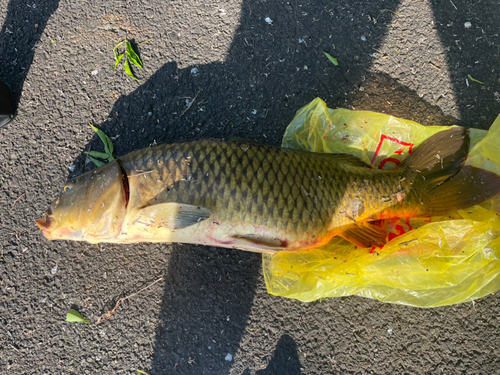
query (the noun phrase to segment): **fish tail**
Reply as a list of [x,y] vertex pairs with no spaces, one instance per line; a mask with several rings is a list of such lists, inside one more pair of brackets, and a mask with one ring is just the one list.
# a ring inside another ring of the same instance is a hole
[[414,179],[414,183],[410,194],[417,198],[418,214],[422,216],[432,216],[444,214],[448,212],[466,208],[482,202],[494,196],[500,192],[500,176],[492,172],[470,166],[462,166],[468,154],[470,142],[468,129],[463,127],[454,127],[438,133],[429,138],[408,157],[403,164]]

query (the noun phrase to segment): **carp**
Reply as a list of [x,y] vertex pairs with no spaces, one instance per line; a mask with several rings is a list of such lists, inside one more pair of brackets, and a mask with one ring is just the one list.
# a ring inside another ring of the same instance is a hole
[[492,172],[464,165],[470,142],[467,128],[454,127],[435,134],[414,150],[395,170],[382,170],[374,168],[353,155],[318,153],[260,145],[251,141],[212,139],[155,146],[135,151],[112,162],[67,182],[59,196],[37,223],[47,239],[118,243],[155,242],[188,243],[272,253],[279,251],[301,250],[326,245],[334,236],[341,236],[360,247],[381,246],[386,242],[387,232],[371,223],[379,219],[434,216],[479,204],[500,192],[500,177]]

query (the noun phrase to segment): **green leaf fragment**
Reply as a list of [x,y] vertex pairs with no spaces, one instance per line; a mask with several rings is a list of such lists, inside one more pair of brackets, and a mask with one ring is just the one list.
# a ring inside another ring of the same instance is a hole
[[95,158],[99,158],[104,160],[108,160],[109,156],[109,154],[104,153],[96,151],[91,151],[87,152],[84,152],[89,156],[91,156]]
[[115,71],[117,67],[121,60],[124,56],[123,52],[121,55],[120,53],[120,55],[116,57],[115,61],[115,65],[114,69]]
[[100,167],[106,164],[106,163],[99,160],[89,155],[88,154],[88,158],[98,167]]
[[121,42],[116,45],[113,50],[115,56],[115,60],[119,58],[118,57],[116,53],[116,51],[119,47],[119,46],[125,42],[125,40]]
[[468,73],[468,78],[477,83],[484,85],[485,83],[478,80],[474,78],[469,74]]
[[114,161],[113,153],[114,149],[114,148],[113,144],[109,137],[101,130],[89,123],[89,124],[99,137],[104,145],[105,151],[108,156],[112,156]]
[[80,313],[77,311],[73,309],[66,315],[66,321],[71,322],[78,322],[85,323],[90,325],[91,323],[82,317]]
[[136,78],[132,71],[130,67],[129,61],[130,60],[126,59],[124,65],[124,69],[126,73],[134,79],[138,81],[140,80]]
[[135,65],[141,69],[143,68],[141,59],[140,58],[133,49],[131,44],[128,40],[126,43],[127,54],[127,58]]
[[328,53],[323,51],[324,54],[330,61],[331,62],[336,66],[339,66],[338,60],[332,56]]

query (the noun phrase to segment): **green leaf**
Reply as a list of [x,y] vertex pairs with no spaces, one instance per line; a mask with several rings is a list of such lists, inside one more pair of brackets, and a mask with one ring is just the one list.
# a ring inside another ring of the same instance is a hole
[[84,152],[89,156],[93,156],[91,157],[99,158],[104,160],[108,160],[109,156],[110,156],[109,154],[96,151],[90,151],[88,152]]
[[330,61],[331,62],[336,66],[339,66],[339,64],[336,58],[335,58],[328,53],[323,51],[324,54]]
[[129,64],[129,60],[127,59],[126,58],[124,65],[124,69],[126,73],[134,79],[138,81],[140,80],[136,78],[131,69]]
[[114,147],[109,137],[101,130],[89,123],[89,124],[99,137],[104,145],[105,150],[106,154],[110,155],[111,156],[113,155]]
[[484,85],[485,83],[482,82],[474,78],[469,74],[468,73],[468,78],[477,83]]
[[66,315],[66,321],[71,322],[78,322],[85,323],[90,325],[91,323],[82,317],[80,313],[77,311],[73,309]]
[[98,167],[105,165],[106,163],[103,162],[99,160],[92,157],[93,156],[88,155],[88,158]]
[[124,43],[125,41],[125,40],[121,42],[116,45],[113,50],[115,57],[115,62],[118,58],[118,57],[116,53],[116,51],[120,45]]
[[141,69],[143,68],[142,62],[140,58],[135,52],[132,47],[131,43],[128,40],[126,43],[127,54],[127,58],[135,65]]
[[124,56],[123,52],[121,55],[120,53],[120,55],[116,57],[115,61],[115,65],[114,69],[115,71],[117,67],[121,60]]

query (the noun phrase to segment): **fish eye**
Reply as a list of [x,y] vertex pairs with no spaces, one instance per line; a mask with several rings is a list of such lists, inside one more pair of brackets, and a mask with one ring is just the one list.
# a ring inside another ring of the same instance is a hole
[[64,185],[63,191],[65,192],[69,192],[71,190],[72,186],[70,185],[66,185],[65,187]]

